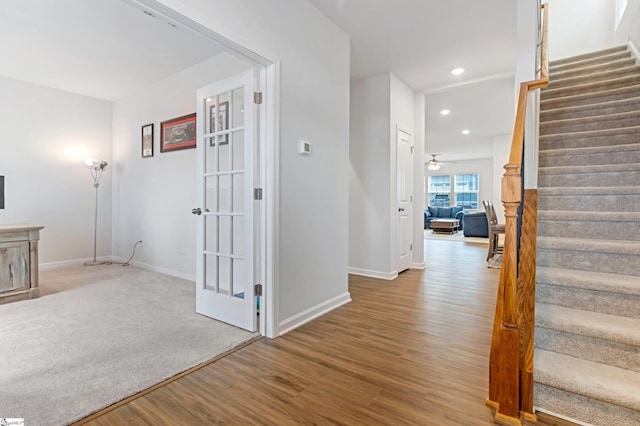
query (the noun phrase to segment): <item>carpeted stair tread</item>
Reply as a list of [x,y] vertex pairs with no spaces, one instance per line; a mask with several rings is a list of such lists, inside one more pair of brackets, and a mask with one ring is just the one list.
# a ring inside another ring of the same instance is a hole
[[637,411],[611,404],[584,396],[568,392],[538,383],[534,387],[534,399],[536,407],[542,411],[549,413],[557,417],[563,417],[581,422],[580,424],[596,426],[640,426],[640,413]]
[[637,137],[640,135],[640,125],[614,129],[596,130],[572,132],[568,133],[544,135],[540,135],[540,142],[545,141],[552,140],[554,141],[579,139],[584,138],[590,138],[605,137],[610,138],[619,135],[630,135],[630,143],[636,143],[640,142],[640,138]]
[[600,62],[588,65],[578,68],[554,71],[550,72],[550,76],[552,80],[559,79],[581,75],[590,74],[602,71],[606,71],[612,69],[622,68],[635,65],[637,63],[635,59],[629,55],[626,55],[625,57],[609,61]]
[[627,99],[636,97],[640,95],[640,84],[634,84],[618,88],[612,89],[606,88],[602,90],[588,93],[575,93],[549,99],[540,99],[540,105],[542,111],[559,108],[591,105],[592,104]]
[[640,345],[640,319],[570,308],[562,306],[544,303],[537,303],[536,308],[536,326],[596,338],[608,340],[629,345]]
[[627,144],[633,144],[640,143],[640,133],[627,132],[623,133],[618,132],[610,135],[587,135],[581,134],[576,136],[576,134],[564,134],[552,135],[545,137],[540,137],[539,149],[543,150],[569,148],[578,148],[598,146],[607,146]]
[[604,62],[627,56],[629,56],[630,53],[625,45],[623,45],[603,50],[574,56],[550,61],[549,66],[550,70],[554,70],[569,65],[577,65],[592,62]]
[[564,251],[583,252],[590,252],[605,253],[617,255],[627,255],[640,256],[640,243],[636,241],[604,240],[577,238],[563,238],[547,236],[538,236],[537,241],[538,248]]
[[640,171],[640,163],[626,163],[622,164],[609,164],[601,165],[579,166],[562,166],[540,167],[539,172],[540,175],[565,175],[605,173],[613,173],[629,171]]
[[592,130],[620,128],[637,126],[640,121],[640,108],[635,110],[613,114],[608,114],[597,116],[570,118],[546,121],[540,124],[540,134],[543,135]]
[[541,101],[574,95],[581,94],[596,94],[600,92],[615,89],[623,88],[627,86],[640,84],[640,73],[632,75],[614,78],[608,80],[591,82],[584,84],[580,84],[575,86],[545,89],[541,89]]
[[613,112],[618,113],[640,110],[640,96],[625,99],[621,99],[582,105],[559,107],[561,108],[550,108],[546,109],[540,113],[540,122],[545,123],[551,121],[587,117],[596,117]]
[[577,155],[606,154],[616,152],[630,152],[640,150],[640,143],[636,143],[634,144],[627,144],[603,146],[593,146],[578,148],[563,148],[540,150],[540,157],[547,157]]
[[538,348],[584,359],[625,369],[636,372],[640,372],[640,355],[638,352],[637,347],[607,340],[560,331],[541,327],[537,327],[535,331],[535,341]]
[[576,195],[584,196],[595,195],[640,195],[640,186],[626,186],[606,187],[554,187],[540,188],[538,191],[540,197],[553,196]]
[[545,385],[603,401],[640,412],[640,373],[573,357],[546,350],[539,350],[534,354],[535,376],[537,381]]
[[640,143],[635,144],[629,144],[602,146],[572,148],[570,149],[558,147],[557,149],[547,149],[539,151],[539,167],[566,166],[580,166],[603,165],[614,163],[620,164],[625,163],[640,163]]
[[600,221],[617,222],[636,222],[640,225],[640,212],[598,211],[575,211],[571,210],[567,211],[553,210],[538,210],[538,220],[561,221],[592,221],[596,222]]
[[538,208],[541,210],[567,210],[590,211],[594,210],[594,206],[615,206],[616,211],[635,212],[640,211],[640,186],[623,186],[611,187],[609,186],[597,187],[586,186],[588,187],[540,187],[538,190]]
[[[572,214],[550,219],[548,214],[538,218],[538,236],[550,236],[568,238],[578,238],[602,240],[633,241],[637,241],[640,245],[640,223],[637,216],[632,220],[618,220],[629,218],[611,217],[605,214],[599,213],[597,215],[593,214],[581,215],[584,217],[575,217],[579,214]],[[575,211],[578,213],[585,213],[580,211]],[[632,214],[640,215],[637,212]]]
[[626,67],[620,67],[613,69],[596,71],[591,73],[586,72],[578,75],[570,76],[563,76],[555,73],[551,78],[548,87],[552,89],[563,87],[571,87],[585,83],[597,81],[610,80],[624,76],[636,74],[640,72],[640,66],[634,64]]

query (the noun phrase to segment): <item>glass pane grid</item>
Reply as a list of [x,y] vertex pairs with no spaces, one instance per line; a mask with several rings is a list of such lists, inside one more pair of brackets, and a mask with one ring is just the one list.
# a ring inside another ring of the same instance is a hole
[[244,298],[244,258],[242,253],[244,214],[243,210],[244,204],[244,88],[239,88],[206,99],[205,108],[207,115],[205,122],[205,234],[205,287],[218,293],[234,297]]

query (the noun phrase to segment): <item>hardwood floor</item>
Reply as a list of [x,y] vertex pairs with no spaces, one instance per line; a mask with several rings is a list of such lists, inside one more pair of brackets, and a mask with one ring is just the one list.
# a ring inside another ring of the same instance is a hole
[[278,425],[299,424],[363,424],[478,425],[493,424],[492,412],[485,404],[488,386],[488,360],[493,310],[499,270],[485,268],[486,245],[447,241],[425,240],[427,270],[406,271],[392,282],[353,276],[349,280],[353,302],[274,340],[262,339],[202,368],[88,422],[92,426],[105,425],[242,424]]

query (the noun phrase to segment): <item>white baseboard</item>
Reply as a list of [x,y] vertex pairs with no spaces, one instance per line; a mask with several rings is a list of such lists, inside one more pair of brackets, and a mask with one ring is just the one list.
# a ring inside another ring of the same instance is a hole
[[414,262],[411,267],[413,269],[417,269],[421,270],[426,269],[426,266],[424,262]]
[[629,39],[627,44],[629,49],[635,57],[636,61],[636,63],[640,63],[640,51],[639,49],[631,39]]
[[387,280],[391,280],[395,279],[398,275],[397,271],[393,271],[388,273],[386,272],[377,271],[364,269],[359,268],[349,267],[347,272],[350,274],[369,277],[374,278]]
[[303,311],[295,315],[280,322],[278,335],[283,335],[296,328],[347,303],[351,302],[350,293],[346,292],[342,294]]
[[[64,261],[53,262],[39,263],[39,270],[52,270],[66,267],[83,265],[85,262],[89,262],[93,261],[93,258],[83,258],[81,259],[75,259]],[[102,262],[106,262],[113,261],[115,258],[111,256],[104,256],[100,257],[96,257],[96,261]]]
[[[188,281],[192,281],[195,282],[195,274],[190,274],[176,271],[148,264],[142,262],[132,261],[130,264],[137,267],[148,270],[161,273],[178,278],[184,279]],[[120,262],[126,262],[127,259],[118,257],[114,257],[113,260]]]

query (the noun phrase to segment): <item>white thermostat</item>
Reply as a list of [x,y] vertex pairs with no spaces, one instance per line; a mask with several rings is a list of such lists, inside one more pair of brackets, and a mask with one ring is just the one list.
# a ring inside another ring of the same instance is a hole
[[306,155],[310,154],[311,150],[311,147],[310,142],[303,140],[299,140],[298,143],[298,154],[302,155]]

